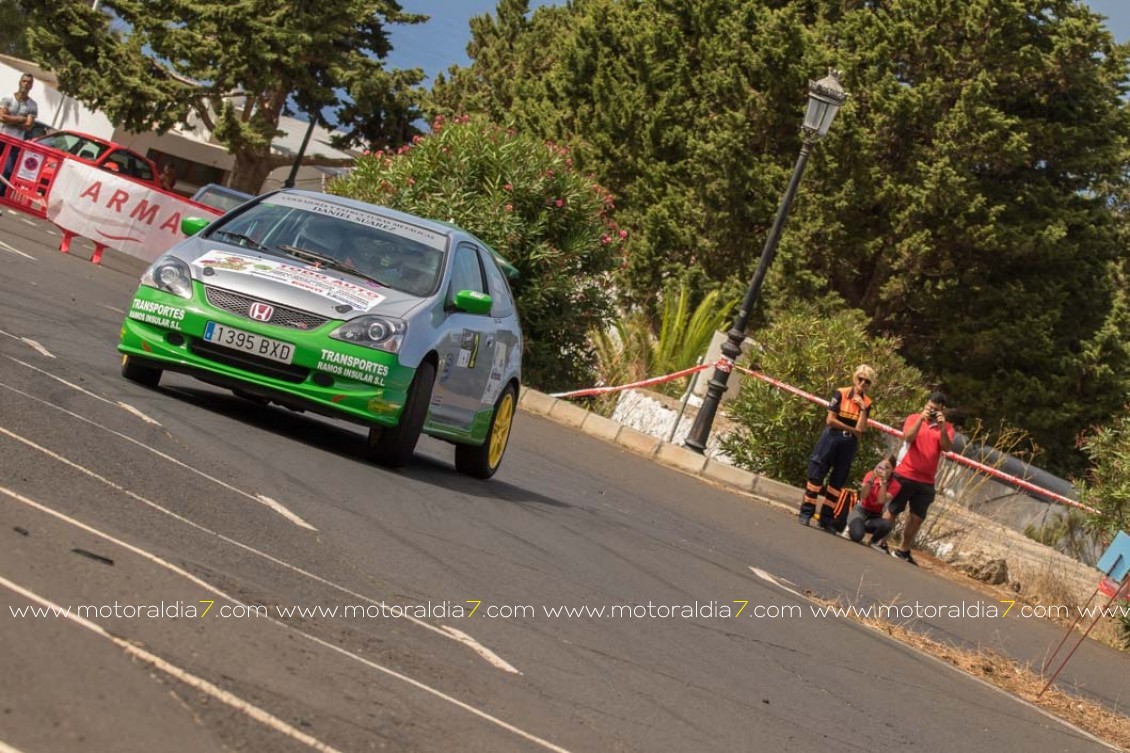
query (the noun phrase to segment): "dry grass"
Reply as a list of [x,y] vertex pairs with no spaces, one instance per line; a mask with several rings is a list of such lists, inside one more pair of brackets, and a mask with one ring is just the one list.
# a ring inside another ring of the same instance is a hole
[[[937,658],[975,677],[979,678],[1040,708],[1057,717],[1125,750],[1130,750],[1130,717],[1117,713],[1097,703],[1072,696],[1052,687],[1040,695],[1048,679],[1029,667],[989,649],[967,650],[939,642],[904,626],[876,618],[854,615],[851,619]],[[809,593],[807,598],[828,606],[844,606],[836,602],[817,597]]]

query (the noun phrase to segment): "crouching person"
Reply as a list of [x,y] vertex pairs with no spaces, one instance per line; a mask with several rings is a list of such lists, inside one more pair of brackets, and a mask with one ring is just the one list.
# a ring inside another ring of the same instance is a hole
[[883,514],[887,501],[898,492],[899,482],[893,478],[893,460],[888,457],[880,461],[873,470],[866,474],[861,485],[859,500],[849,513],[847,521],[847,527],[850,539],[857,543],[862,542],[866,534],[871,533],[869,545],[873,548],[887,552],[888,548],[885,539],[892,529],[892,521],[884,518]]

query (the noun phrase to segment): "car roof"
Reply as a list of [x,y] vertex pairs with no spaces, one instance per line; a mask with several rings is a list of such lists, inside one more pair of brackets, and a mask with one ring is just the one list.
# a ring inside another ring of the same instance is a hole
[[254,198],[254,195],[215,183],[209,183],[202,186],[197,190],[192,198],[194,199],[207,193],[215,193],[236,198],[243,198],[247,199]]
[[66,129],[62,129],[53,131],[37,138],[37,140],[47,136],[54,136],[62,134],[69,134],[108,146],[113,146],[123,148],[127,148],[120,144],[92,135],[78,131]]

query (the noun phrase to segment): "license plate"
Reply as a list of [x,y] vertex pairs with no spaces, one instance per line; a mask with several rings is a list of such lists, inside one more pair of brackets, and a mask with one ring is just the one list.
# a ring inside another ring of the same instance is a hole
[[292,362],[294,351],[293,345],[249,332],[213,322],[208,322],[204,331],[204,340],[219,345],[248,353],[274,361],[288,364]]

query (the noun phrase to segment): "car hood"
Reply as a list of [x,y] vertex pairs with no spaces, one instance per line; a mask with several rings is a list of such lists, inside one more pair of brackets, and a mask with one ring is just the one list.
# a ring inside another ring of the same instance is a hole
[[175,255],[189,263],[194,278],[207,286],[220,288],[333,319],[347,320],[366,314],[377,313],[403,318],[425,299],[384,286],[360,276],[316,266],[300,260],[259,253],[245,248],[229,247],[222,243],[210,242],[176,249]]

